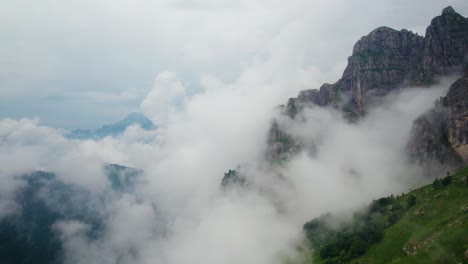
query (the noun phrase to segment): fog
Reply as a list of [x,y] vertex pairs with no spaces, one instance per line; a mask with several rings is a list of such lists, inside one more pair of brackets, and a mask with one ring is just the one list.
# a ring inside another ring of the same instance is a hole
[[[309,78],[308,88],[318,88],[322,82],[334,82],[341,76],[355,41],[380,26],[388,26],[399,30],[405,28],[423,35],[432,18],[440,14],[443,8],[451,4],[459,14],[468,14],[468,2],[464,0],[431,0],[430,4],[425,0],[406,1],[402,0],[381,1],[359,0],[352,1],[340,0],[294,0],[287,3],[276,0],[219,0],[215,1],[199,0],[170,0],[110,1],[70,0],[66,2],[55,0],[31,1],[18,0],[3,0],[0,12],[0,42],[2,46],[0,53],[0,118],[12,117],[18,118],[39,116],[42,124],[55,127],[81,129],[97,127],[111,120],[116,120],[135,110],[152,87],[153,80],[158,73],[166,71],[176,72],[189,94],[198,93],[203,87],[202,76],[211,75],[228,83],[234,83],[251,64],[279,53],[270,49],[279,36],[289,37],[288,50],[300,49],[307,52],[297,53],[297,57],[285,57],[283,70],[296,70],[288,64],[291,59],[301,59],[314,78]],[[294,96],[297,86],[284,87],[290,91],[289,96]]]
[[[160,73],[155,83],[159,93],[152,92],[141,102],[142,110],[154,120],[165,120],[161,127],[153,131],[145,131],[136,126],[129,127],[123,135],[99,140],[69,140],[63,137],[64,131],[41,126],[38,120],[30,119],[0,121],[1,146],[0,150],[2,191],[0,203],[1,216],[18,213],[22,210],[12,199],[14,192],[22,183],[13,177],[37,169],[56,172],[61,181],[87,190],[90,201],[86,205],[103,219],[103,231],[96,237],[89,237],[90,225],[75,219],[59,221],[52,226],[64,245],[66,263],[157,263],[180,264],[189,262],[202,263],[284,263],[285,259],[298,258],[295,248],[302,240],[302,224],[322,213],[356,209],[366,204],[373,198],[404,192],[424,181],[424,175],[415,167],[407,163],[404,149],[413,120],[432,106],[435,100],[444,94],[450,81],[443,82],[439,87],[405,89],[389,95],[360,122],[352,124],[344,120],[336,110],[316,107],[307,109],[294,120],[277,113],[274,106],[284,98],[285,76],[273,71],[275,63],[273,59],[249,68],[236,83],[226,84],[216,79],[207,79],[205,92],[192,96],[184,96],[183,87],[174,73]],[[315,152],[305,150],[283,165],[269,165],[265,158],[267,132],[274,118],[281,128],[309,146],[315,145]],[[121,194],[109,193],[103,166],[110,162],[145,170],[134,192]],[[246,186],[222,188],[220,184],[223,173],[238,166],[250,184]],[[179,108],[161,112],[164,103],[172,104],[175,99],[180,104]],[[170,90],[166,95],[160,85],[166,85]],[[49,202],[50,207],[61,202]],[[174,85],[180,88],[173,94]],[[156,109],[150,109],[156,101]]]
[[[362,0],[357,5],[343,1],[317,1],[307,5],[298,0],[286,10],[276,1],[239,5],[225,1],[220,7],[214,0],[207,4],[191,0],[154,4],[144,1],[142,6],[122,1],[110,6],[99,4],[90,10],[90,17],[70,14],[85,14],[90,8],[78,3],[35,24],[42,16],[11,1],[7,5],[14,11],[0,19],[7,34],[5,44],[13,51],[0,75],[2,102],[5,110],[1,116],[34,116],[35,99],[50,107],[37,114],[45,118],[5,118],[0,120],[0,218],[21,214],[23,205],[15,201],[15,195],[26,183],[19,176],[39,170],[56,173],[58,180],[80,191],[84,196],[70,202],[95,214],[101,224],[99,232],[94,233],[92,224],[74,217],[56,222],[51,226],[63,246],[65,263],[76,264],[80,263],[237,264],[278,264],[300,259],[297,248],[303,241],[302,226],[305,222],[326,212],[352,211],[379,197],[405,192],[428,181],[419,168],[409,163],[404,152],[413,120],[433,106],[435,100],[446,92],[452,80],[443,80],[437,87],[396,89],[357,123],[350,124],[334,109],[314,107],[306,109],[294,120],[278,112],[276,107],[303,89],[318,88],[323,81],[333,82],[342,71],[353,42],[377,26],[393,21],[391,26],[403,27],[402,22],[410,22],[411,29],[421,33],[429,22],[448,3],[439,0],[433,7],[421,1],[404,10],[410,19],[402,21],[401,0],[394,4]],[[95,140],[66,139],[64,130],[45,125],[50,124],[75,127],[79,124],[96,124],[97,115],[108,117],[130,110],[140,110],[159,127],[148,132],[137,126],[128,127],[122,135]],[[302,141],[305,148],[285,164],[272,164],[265,160],[268,132],[274,119],[285,132]],[[119,164],[144,171],[131,192],[119,192],[111,189],[105,170],[106,164]],[[225,172],[236,167],[249,184],[222,188],[221,181]],[[62,210],[63,202],[52,194],[55,190],[48,186],[40,197],[54,210]],[[367,19],[361,20],[363,6],[370,5],[377,11]],[[103,57],[93,56],[105,50],[109,52],[103,64],[97,63]],[[450,1],[465,11],[468,7],[464,1]],[[16,43],[38,43],[18,50]],[[82,52],[61,53],[61,46]],[[421,6],[426,17],[413,15]],[[141,15],[137,19],[126,11],[130,9]],[[223,4],[232,5],[235,11],[227,12]],[[47,100],[37,98],[37,93],[46,93]],[[15,114],[24,108],[29,110],[28,114]],[[93,122],[74,117],[90,116]],[[239,15],[248,11],[244,22]],[[47,40],[35,42],[43,34]],[[157,66],[147,66],[162,58]],[[62,41],[69,35],[75,36],[69,41]],[[88,108],[88,99],[96,103]],[[86,115],[77,114],[80,110],[87,111]]]

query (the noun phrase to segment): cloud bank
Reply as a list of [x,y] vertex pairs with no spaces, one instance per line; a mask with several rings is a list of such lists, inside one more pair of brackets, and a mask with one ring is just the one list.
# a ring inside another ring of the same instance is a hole
[[[434,100],[443,94],[448,84],[428,89],[408,89],[388,96],[385,101],[358,124],[348,124],[333,109],[317,108],[307,109],[303,114],[303,121],[293,121],[286,117],[278,117],[272,106],[284,98],[284,85],[300,86],[303,71],[277,71],[283,56],[279,56],[255,65],[243,73],[235,83],[228,84],[206,76],[204,92],[183,98],[181,109],[164,112],[165,123],[156,131],[146,131],[134,126],[118,137],[108,137],[98,141],[86,140],[67,140],[62,135],[63,131],[39,125],[38,120],[23,119],[17,120],[8,119],[0,121],[2,194],[0,202],[1,216],[21,212],[21,206],[13,203],[12,195],[22,182],[12,177],[36,169],[45,169],[56,172],[59,178],[67,184],[78,186],[90,192],[88,205],[100,215],[103,225],[99,236],[90,236],[91,225],[76,219],[61,220],[51,227],[61,239],[66,263],[156,263],[179,264],[190,262],[203,263],[282,263],[287,259],[299,258],[294,248],[302,241],[301,228],[304,222],[325,212],[357,208],[367,203],[369,199],[404,191],[421,180],[419,170],[407,164],[403,151],[413,119],[432,106]],[[284,166],[272,167],[265,165],[264,159],[266,136],[271,121],[274,117],[278,118],[280,126],[309,145],[315,144],[316,152],[305,151]],[[109,162],[144,169],[144,178],[132,193],[108,194],[108,183],[102,167]],[[141,107],[183,95],[183,86],[173,73],[166,72],[158,75],[155,89],[161,89],[162,84],[178,88],[164,96],[150,92]],[[223,173],[239,164],[252,184],[245,188],[221,189],[220,184]],[[105,198],[105,204],[99,202],[103,194]],[[295,72],[299,78],[288,78]]]
[[[18,106],[18,101],[41,92],[48,95],[46,102],[57,99],[69,109],[84,105],[61,100],[69,95],[99,102],[102,106],[86,108],[90,116],[103,113],[117,114],[137,107],[159,125],[156,131],[145,131],[135,126],[128,128],[123,135],[96,140],[66,140],[62,130],[42,125],[38,119],[4,119],[0,121],[0,217],[21,213],[21,205],[14,202],[15,192],[25,183],[15,177],[38,169],[56,172],[60,181],[89,191],[89,205],[102,219],[102,231],[96,236],[89,236],[91,225],[77,219],[69,219],[55,223],[52,227],[64,245],[64,258],[67,263],[143,263],[184,264],[188,262],[214,264],[224,263],[273,264],[297,257],[296,245],[302,241],[301,228],[304,222],[324,212],[358,208],[373,198],[405,191],[422,179],[419,170],[407,164],[403,152],[412,120],[431,106],[449,85],[427,89],[409,89],[391,96],[359,124],[348,124],[332,109],[313,108],[303,112],[304,122],[294,122],[285,117],[279,117],[273,108],[303,89],[318,87],[323,81],[332,81],[339,75],[356,39],[383,24],[399,28],[409,25],[418,31],[448,3],[442,0],[430,6],[421,0],[407,7],[402,2],[350,1],[294,1],[285,8],[282,1],[223,1],[210,1],[70,2],[65,9],[63,2],[48,0],[50,4],[41,3],[40,9],[23,9],[25,1],[9,1],[0,17],[1,27],[8,33],[4,44],[9,52],[2,70],[0,94]],[[267,134],[272,118],[277,118],[281,127],[315,149],[300,154],[284,166],[270,168],[264,159]],[[144,170],[142,179],[131,193],[116,194],[110,191],[103,167],[111,162]],[[223,173],[238,165],[252,184],[246,188],[221,189],[220,184]],[[134,103],[113,108],[106,103],[123,101]],[[449,1],[458,9],[468,8],[464,1]],[[363,17],[362,6],[376,10]],[[24,46],[18,50],[17,42],[37,44]],[[84,20],[83,11],[90,12]]]
[[[0,44],[0,117],[30,118],[37,116],[48,126],[67,128],[94,128],[111,120],[117,120],[137,109],[142,100],[152,88],[155,75],[160,72],[173,71],[183,83],[188,93],[194,94],[204,87],[200,77],[209,74],[227,83],[233,83],[253,62],[271,57],[270,45],[275,39],[296,27],[302,27],[302,32],[290,39],[290,50],[302,43],[304,65],[314,72],[314,82],[309,83],[310,89],[324,82],[332,82],[340,76],[355,41],[375,28],[384,25],[398,29],[406,28],[423,34],[431,18],[439,14],[444,7],[451,5],[462,14],[468,13],[468,4],[462,0],[435,0],[428,4],[425,0],[410,1],[380,1],[360,0],[351,2],[343,0],[323,1],[294,0],[287,3],[275,0],[249,1],[245,0],[201,1],[197,0],[125,1],[107,1],[74,0],[65,2],[54,0],[35,2],[20,0],[5,0],[0,11]],[[289,97],[293,96],[295,87],[286,87],[291,90]]]

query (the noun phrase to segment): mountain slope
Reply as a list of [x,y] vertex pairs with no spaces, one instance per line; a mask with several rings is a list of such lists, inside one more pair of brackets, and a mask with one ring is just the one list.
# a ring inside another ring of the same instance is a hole
[[[380,27],[360,39],[354,46],[352,55],[348,59],[348,64],[343,73],[342,78],[333,84],[324,84],[318,89],[302,90],[296,98],[290,98],[285,106],[281,106],[281,112],[293,119],[305,108],[317,106],[324,107],[330,107],[340,110],[345,118],[351,121],[357,121],[366,114],[369,107],[380,103],[382,97],[394,90],[417,86],[426,87],[437,83],[437,78],[448,74],[461,75],[466,73],[468,69],[468,19],[459,14],[450,6],[443,10],[441,15],[434,18],[427,28],[425,38],[407,30],[398,31],[387,27]],[[292,150],[298,150],[297,146],[287,143],[296,141],[284,132],[279,130],[274,121],[268,139],[267,159],[271,161],[281,160],[290,155]]]
[[[379,211],[386,215],[391,216],[396,213],[395,209],[396,205],[402,205],[407,207],[396,222],[386,227],[383,231],[381,240],[360,252],[360,256],[344,259],[341,254],[334,258],[322,259],[324,247],[333,243],[335,231],[325,231],[320,232],[331,232],[329,236],[323,239],[311,257],[315,263],[441,263],[468,263],[468,168],[464,168],[453,175],[442,180],[437,180],[432,184],[417,189],[407,194],[391,199],[391,197],[380,199],[371,203],[369,209],[371,213],[379,201],[381,205]],[[307,235],[316,240],[316,235],[324,227],[314,228],[318,225],[310,226],[310,223],[317,223],[316,219],[303,226]],[[352,223],[343,224],[347,226],[363,223],[360,219],[355,217]],[[344,236],[345,237],[353,234],[348,228]],[[338,244],[341,250],[345,250],[346,244]],[[359,230],[358,236],[362,236]]]
[[417,204],[413,207],[394,225],[385,230],[382,242],[371,247],[364,256],[354,262],[357,263],[468,263],[468,187],[467,183],[468,169],[465,168],[453,176],[453,183],[445,187],[434,189],[432,185],[427,185],[399,198],[403,200],[414,194],[417,198]]

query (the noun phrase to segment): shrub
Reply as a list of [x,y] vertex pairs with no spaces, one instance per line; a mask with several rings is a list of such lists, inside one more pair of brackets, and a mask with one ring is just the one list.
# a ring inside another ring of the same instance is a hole
[[410,208],[414,206],[415,204],[416,206],[417,199],[415,195],[412,195],[408,198],[407,203],[407,207]]
[[442,182],[441,180],[437,178],[437,180],[436,178],[432,184],[433,189],[435,190],[439,189],[443,187]]
[[446,176],[441,182],[441,183],[444,187],[447,186],[452,183],[453,179],[453,177],[449,175],[450,176]]

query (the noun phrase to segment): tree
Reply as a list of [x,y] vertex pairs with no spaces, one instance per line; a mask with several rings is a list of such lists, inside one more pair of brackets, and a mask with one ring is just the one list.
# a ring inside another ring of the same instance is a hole
[[416,206],[417,199],[415,195],[412,195],[408,198],[407,203],[408,208],[410,208],[414,206],[415,204]]
[[442,182],[441,180],[437,178],[437,180],[436,178],[432,184],[433,189],[435,190],[439,189],[443,187]]
[[447,186],[452,183],[453,179],[453,177],[449,175],[450,176],[446,176],[441,182],[444,187]]

